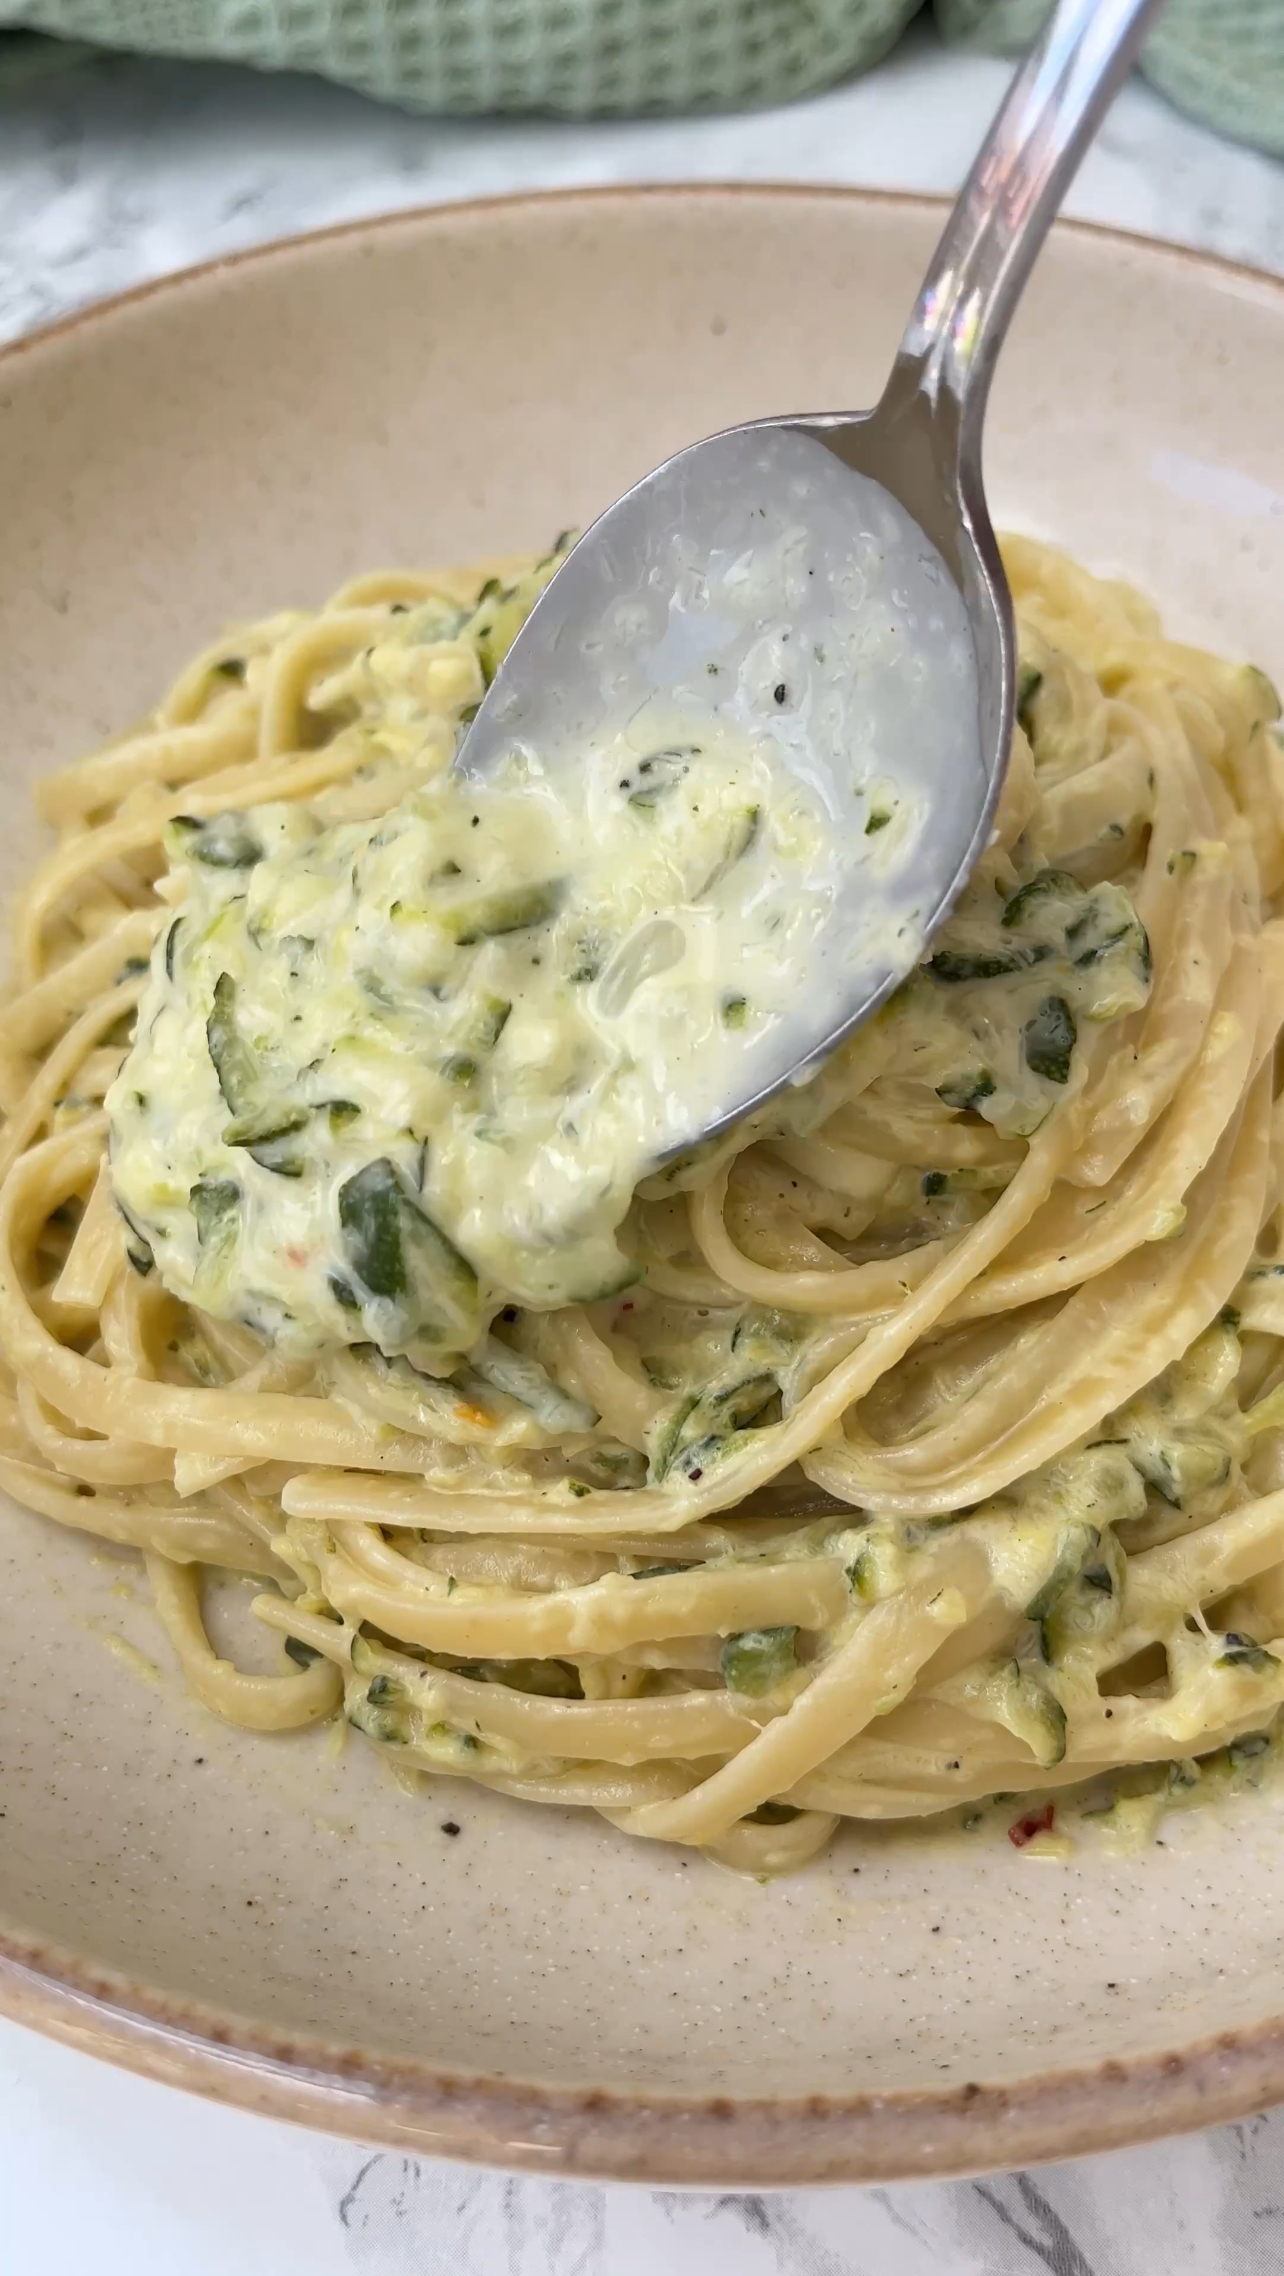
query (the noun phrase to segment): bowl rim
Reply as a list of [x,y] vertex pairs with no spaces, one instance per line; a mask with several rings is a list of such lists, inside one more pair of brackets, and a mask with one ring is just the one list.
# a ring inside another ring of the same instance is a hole
[[[652,2089],[569,2088],[532,2079],[462,2074],[420,2058],[390,2058],[271,2027],[154,1986],[0,1920],[0,2016],[155,2080],[346,2138],[509,2169],[669,2186],[759,2189],[947,2176],[1077,2156],[1224,2123],[1284,2099],[1284,2014],[1167,2050],[1032,2073],[1005,2085],[972,2082],[946,2089],[785,2096],[675,2095]],[[784,200],[946,215],[948,197],[825,182],[679,180],[530,190],[411,206],[280,237],[211,258],[90,302],[0,345],[0,383],[19,360],[156,297],[180,294],[245,266],[264,266],[346,239],[451,228],[463,221],[559,206],[632,207],[643,201]],[[1284,311],[1284,278],[1252,265],[1114,226],[1059,219],[1057,235],[1105,242],[1252,289]]]

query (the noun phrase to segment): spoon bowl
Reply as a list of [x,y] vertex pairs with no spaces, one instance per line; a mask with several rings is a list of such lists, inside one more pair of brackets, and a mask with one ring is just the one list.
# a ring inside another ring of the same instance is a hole
[[841,838],[854,847],[793,1014],[747,1042],[737,1062],[736,1092],[689,1129],[657,1131],[657,1163],[719,1133],[813,1071],[904,979],[951,910],[989,836],[1005,774],[1015,718],[1016,644],[1011,602],[985,500],[981,463],[984,406],[997,354],[1026,278],[1076,168],[1160,0],[1063,0],[1008,92],[937,246],[884,394],[873,411],[768,418],[729,429],[682,449],[617,500],[579,539],[529,614],[466,735],[455,764],[474,782],[485,782],[519,749],[556,774],[642,719],[670,742],[712,727],[766,738],[810,787]]
[[[861,461],[880,463],[877,414],[857,421],[776,419],[733,428],[678,453],[617,502],[576,545],[539,600],[465,742],[458,764],[475,780],[491,774],[514,749],[529,749],[556,779],[574,782],[587,748],[627,726],[633,745],[663,753],[698,750],[719,733],[768,746],[808,788],[834,844],[854,848],[854,859],[835,866],[827,919],[810,947],[808,991],[787,1017],[746,1036],[736,1060],[737,1094],[710,1123],[707,1094],[690,1108],[702,1127],[668,1119],[656,1149],[659,1159],[714,1134],[767,1100],[786,1080],[804,1080],[834,1045],[905,977],[985,840],[1001,774],[983,767],[980,720],[997,745],[1012,645],[1010,623],[970,548],[948,560]],[[878,749],[898,754],[894,784],[851,731],[856,712],[879,720]],[[985,623],[985,649],[975,647],[964,591]],[[995,577],[1001,576],[987,523],[985,533]],[[976,658],[983,653],[987,681],[978,689]]]

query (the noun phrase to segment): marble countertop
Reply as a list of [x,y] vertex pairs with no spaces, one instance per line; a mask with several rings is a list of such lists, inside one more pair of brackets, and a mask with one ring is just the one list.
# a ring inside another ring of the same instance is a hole
[[[919,33],[869,78],[776,112],[685,121],[594,122],[571,126],[545,121],[427,121],[407,117],[315,80],[259,77],[227,67],[114,61],[0,98],[0,337],[44,323],[79,303],[182,265],[268,238],[400,206],[522,188],[646,179],[808,179],[944,192],[957,187],[1005,82],[1006,66],[994,60],[948,53]],[[1084,166],[1067,204],[1070,212],[1199,245],[1261,266],[1284,269],[1284,167],[1189,124],[1140,84],[1126,89]]]
[[[564,2276],[864,2276],[1274,2276],[1284,2268],[1284,2112],[1184,2142],[971,2182],[761,2196],[686,2195],[498,2176],[348,2145],[216,2107],[128,2077],[0,2021],[0,2229],[5,2267],[106,2276]],[[947,191],[957,185],[1005,80],[1002,64],[944,54],[922,33],[867,80],[779,112],[732,118],[580,124],[415,121],[303,78],[260,79],[231,69],[117,61],[73,71],[0,98],[0,338],[51,320],[80,303],[215,253],[396,206],[539,185],[679,178],[789,178]],[[1188,242],[1284,273],[1284,167],[1204,133],[1138,85],[1123,94],[1069,200],[1073,213]]]

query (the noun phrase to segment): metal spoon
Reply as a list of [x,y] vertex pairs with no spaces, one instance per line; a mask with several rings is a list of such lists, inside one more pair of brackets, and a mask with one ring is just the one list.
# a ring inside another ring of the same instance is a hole
[[[897,776],[923,817],[901,860],[860,867],[841,896],[796,1013],[739,1062],[739,1094],[680,1142],[714,1136],[790,1082],[802,1081],[904,978],[955,901],[988,837],[1007,765],[1015,710],[1015,635],[1011,602],[986,505],[981,472],[982,418],[995,361],[1023,286],[1070,180],[1160,0],[1060,0],[1037,47],[1013,80],[937,246],[881,401],[871,412],[770,418],[730,429],[678,452],[603,513],[579,540],[532,610],[466,736],[456,765],[480,782],[518,745],[572,769],[590,745],[669,697],[774,736],[816,789],[841,796],[860,704],[849,657],[834,660],[823,637],[860,593],[860,548],[888,517],[887,492],[912,516],[914,558],[896,556],[907,621],[923,627],[925,665],[951,718],[921,732],[907,710]],[[754,699],[766,654],[795,660],[770,705]],[[776,545],[777,567],[760,580],[742,573],[755,543]],[[932,607],[934,586],[959,619],[955,655],[946,657],[941,606]],[[798,531],[806,537],[806,573],[796,573]],[[884,699],[912,701],[884,676]],[[675,1152],[671,1123],[658,1154]]]

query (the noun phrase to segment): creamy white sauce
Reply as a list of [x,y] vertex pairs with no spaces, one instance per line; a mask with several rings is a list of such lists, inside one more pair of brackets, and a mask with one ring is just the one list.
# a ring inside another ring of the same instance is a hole
[[[109,1097],[115,1194],[170,1289],[209,1312],[244,1320],[291,1351],[370,1341],[439,1368],[472,1345],[505,1301],[542,1309],[602,1297],[631,1276],[615,1235],[638,1180],[754,1091],[760,1069],[795,1047],[801,1005],[813,1034],[840,1025],[852,985],[841,947],[855,938],[903,972],[922,946],[920,916],[896,911],[927,817],[921,770],[903,763],[912,738],[940,753],[976,735],[974,670],[960,599],[919,531],[868,483],[863,529],[817,599],[807,524],[815,502],[800,490],[797,526],[723,549],[676,581],[665,643],[636,680],[646,627],[621,621],[611,631],[609,731],[563,732],[559,749],[516,736],[479,781],[457,768],[421,786],[380,819],[334,825],[301,808],[277,806],[170,830],[177,913],[158,941],[133,1049]],[[358,674],[366,724],[396,703],[396,736],[429,743],[460,716],[476,627],[408,658],[426,628],[393,618]]]

